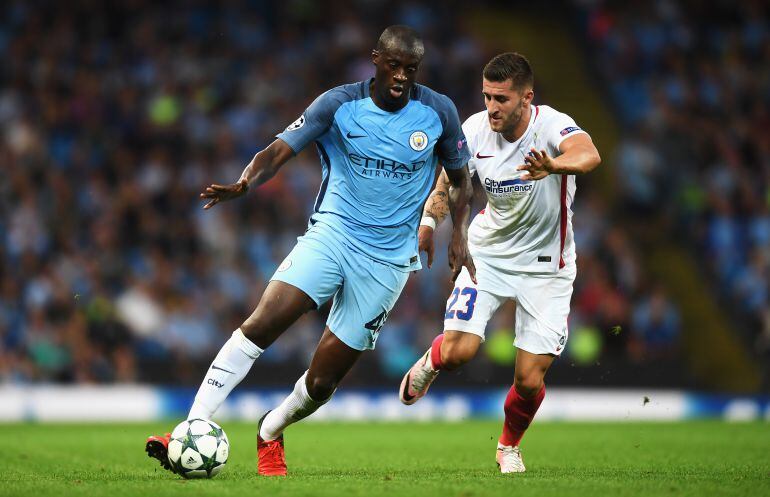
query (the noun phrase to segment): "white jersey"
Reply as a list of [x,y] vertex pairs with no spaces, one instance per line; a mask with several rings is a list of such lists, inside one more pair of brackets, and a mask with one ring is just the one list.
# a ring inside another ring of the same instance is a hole
[[490,128],[487,111],[482,111],[468,118],[462,126],[471,154],[469,165],[471,175],[477,174],[487,194],[488,204],[473,220],[469,229],[469,249],[473,257],[482,257],[491,267],[510,272],[541,273],[556,273],[561,268],[575,263],[575,250],[571,219],[572,215],[571,207],[576,188],[574,175],[550,175],[539,181],[523,181],[519,178],[527,171],[516,171],[517,166],[525,164],[524,156],[533,148],[546,151],[552,158],[561,155],[559,148],[562,140],[583,132],[571,117],[547,106],[532,106],[529,126],[520,139],[512,144]]

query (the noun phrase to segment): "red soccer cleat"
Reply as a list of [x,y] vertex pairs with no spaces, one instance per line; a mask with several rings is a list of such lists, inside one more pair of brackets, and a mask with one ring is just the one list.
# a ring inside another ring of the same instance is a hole
[[168,459],[168,445],[170,441],[171,434],[166,432],[164,436],[153,435],[147,438],[145,449],[149,457],[155,458],[159,460],[161,466],[165,469],[177,473],[171,465]]
[[265,476],[287,476],[287,471],[284,447],[284,439],[283,434],[275,440],[265,441],[260,435],[262,422],[270,411],[269,411],[259,420],[258,427],[257,443],[258,461],[258,475]]

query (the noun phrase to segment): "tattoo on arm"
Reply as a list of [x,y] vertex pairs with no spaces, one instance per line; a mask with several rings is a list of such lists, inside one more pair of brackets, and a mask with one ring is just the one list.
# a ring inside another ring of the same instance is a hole
[[425,204],[423,212],[423,216],[428,216],[434,218],[438,226],[449,213],[449,204],[448,191],[449,185],[447,176],[443,171],[437,183],[436,187],[430,195]]

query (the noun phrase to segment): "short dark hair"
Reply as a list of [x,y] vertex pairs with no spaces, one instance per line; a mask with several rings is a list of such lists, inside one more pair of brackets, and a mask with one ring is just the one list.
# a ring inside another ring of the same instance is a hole
[[422,58],[424,54],[424,45],[422,40],[417,31],[410,27],[405,25],[393,25],[386,28],[382,33],[377,42],[376,50],[380,52],[388,50],[402,50]]
[[494,82],[504,82],[511,79],[513,88],[518,89],[534,86],[534,74],[527,58],[520,54],[513,52],[508,52],[497,55],[491,59],[483,69],[483,75],[484,79]]

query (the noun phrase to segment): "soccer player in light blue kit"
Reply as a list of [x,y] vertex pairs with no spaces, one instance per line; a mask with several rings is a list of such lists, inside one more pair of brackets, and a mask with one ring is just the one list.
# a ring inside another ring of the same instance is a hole
[[[417,230],[423,205],[432,187],[439,159],[452,185],[448,194],[454,228],[448,256],[454,279],[464,265],[475,276],[475,269],[467,248],[467,227],[472,191],[467,165],[469,155],[456,108],[450,99],[414,82],[425,49],[417,33],[407,26],[391,26],[383,32],[371,57],[376,69],[374,79],[338,87],[319,96],[274,142],[255,156],[236,184],[209,186],[201,197],[209,200],[204,209],[240,196],[271,178],[286,161],[314,141],[323,168],[322,183],[307,230],[277,269],[252,315],[234,332],[213,361],[199,389],[188,417],[210,419],[231,391],[244,378],[259,355],[304,313],[333,298],[331,313],[308,370],[298,379],[290,396],[260,419],[258,439],[258,474],[267,476],[286,475],[283,434],[285,427],[310,415],[330,399],[338,384],[365,349],[373,349],[380,330],[406,282],[410,272],[419,269]],[[171,471],[167,458],[168,435],[149,437],[145,449]]]

